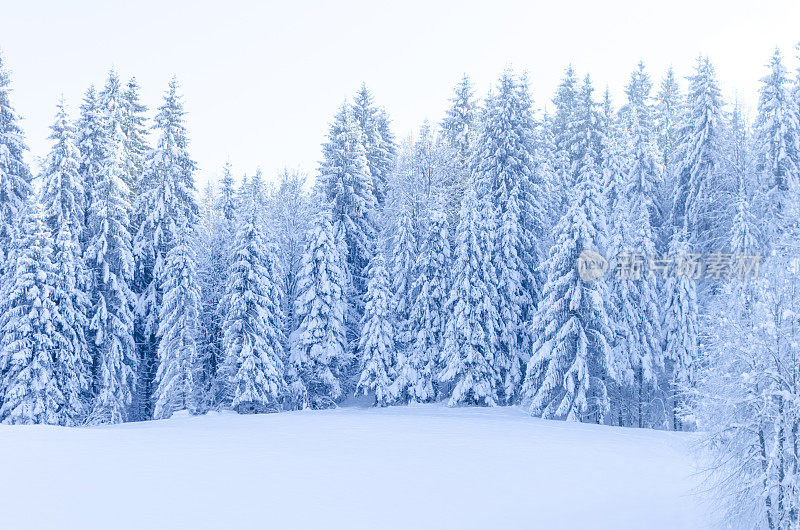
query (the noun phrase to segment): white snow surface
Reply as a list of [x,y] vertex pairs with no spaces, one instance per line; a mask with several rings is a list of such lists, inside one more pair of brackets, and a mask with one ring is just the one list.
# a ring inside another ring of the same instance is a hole
[[10,529],[247,529],[251,528],[456,529],[699,529],[710,527],[710,509],[695,493],[700,484],[692,455],[694,435],[533,419],[519,408],[447,408],[439,404],[381,409],[347,408],[247,416],[227,413],[90,428],[0,425],[0,527]]

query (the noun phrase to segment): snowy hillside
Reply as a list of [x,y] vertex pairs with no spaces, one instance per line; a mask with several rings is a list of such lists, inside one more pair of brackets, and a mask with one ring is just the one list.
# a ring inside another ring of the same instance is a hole
[[471,528],[494,529],[529,528],[601,528],[696,529],[708,526],[707,510],[691,493],[697,485],[690,450],[692,435],[549,421],[533,418],[514,408],[475,408],[453,409],[432,405],[381,409],[342,408],[337,410],[242,416],[230,413],[92,428],[67,428],[47,426],[0,426],[0,510],[4,528],[120,529],[279,528]]

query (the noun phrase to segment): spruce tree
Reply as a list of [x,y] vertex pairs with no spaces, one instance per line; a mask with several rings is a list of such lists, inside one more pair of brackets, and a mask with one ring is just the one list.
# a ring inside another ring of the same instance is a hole
[[[84,221],[88,224],[89,208],[93,202],[92,193],[97,177],[100,172],[104,156],[106,133],[105,135],[103,114],[99,98],[94,86],[90,86],[83,99],[80,109],[80,114],[76,124],[76,143],[79,153],[79,172],[84,185],[85,204]],[[82,243],[86,243],[89,233],[85,230]]]
[[547,276],[542,298],[532,322],[534,342],[523,388],[523,396],[530,404],[530,412],[546,418],[562,418],[573,421],[588,420],[602,422],[609,408],[607,384],[614,376],[609,343],[611,335],[606,305],[608,298],[607,288],[604,278],[585,283],[578,275],[577,262],[583,251],[601,251],[606,237],[606,225],[602,204],[600,178],[591,154],[587,152],[581,165],[580,180],[572,198],[570,209],[557,225],[557,240],[544,264]]
[[196,224],[198,209],[194,195],[195,187],[193,174],[195,166],[187,151],[188,140],[184,122],[183,104],[177,90],[177,81],[173,78],[170,83],[163,102],[155,119],[155,129],[160,134],[156,146],[146,157],[144,174],[139,184],[139,193],[136,199],[134,217],[139,228],[134,237],[133,248],[135,263],[135,288],[138,299],[136,310],[136,335],[138,348],[137,355],[139,364],[137,398],[138,418],[149,418],[153,412],[154,377],[158,364],[158,342],[159,316],[162,294],[160,286],[166,255],[176,242],[177,219],[184,218],[191,227]]
[[168,418],[178,410],[198,411],[197,370],[199,366],[198,344],[201,303],[201,295],[197,277],[196,262],[191,240],[192,234],[185,218],[178,218],[174,245],[166,254],[160,288],[163,295],[162,303],[159,309],[158,352],[159,364],[155,379],[154,410],[153,417],[157,419]]
[[757,165],[761,174],[762,186],[769,202],[768,220],[764,227],[769,227],[771,237],[779,237],[791,221],[787,217],[787,212],[791,212],[791,202],[800,182],[800,102],[794,99],[789,85],[790,81],[779,50],[776,49],[769,63],[769,74],[762,79],[757,117],[755,126],[759,155]]
[[19,122],[19,118],[10,103],[10,74],[3,64],[3,59],[0,55],[0,279],[6,271],[5,263],[11,259],[9,251],[16,227],[25,202],[31,193],[31,185],[32,175],[24,159],[24,154],[27,149]]
[[494,95],[487,100],[476,155],[476,173],[481,182],[486,184],[492,200],[491,205],[497,218],[498,230],[493,260],[498,282],[498,297],[496,301],[500,327],[499,334],[500,348],[495,354],[495,367],[498,376],[497,387],[504,401],[510,402],[516,395],[522,376],[521,363],[528,344],[527,330],[524,324],[532,311],[534,301],[538,296],[533,270],[538,266],[538,257],[534,250],[535,228],[541,230],[542,206],[536,199],[541,199],[541,189],[534,189],[534,126],[531,106],[525,83],[508,70],[502,74]]
[[672,207],[671,217],[674,230],[687,229],[694,251],[704,252],[718,250],[713,247],[726,233],[721,201],[713,199],[714,195],[719,197],[726,189],[726,183],[719,174],[722,133],[722,100],[713,67],[708,59],[700,58],[694,75],[689,78],[689,91],[686,98],[685,115],[680,132],[676,155],[680,163],[676,166],[677,186]]
[[392,296],[392,308],[397,324],[395,343],[400,349],[404,349],[413,341],[409,331],[411,307],[413,303],[412,288],[414,284],[414,268],[418,250],[410,213],[405,206],[398,217],[393,239]]
[[234,241],[225,295],[220,305],[224,309],[223,332],[223,344],[226,368],[217,375],[228,378],[230,405],[240,413],[255,413],[279,410],[281,400],[286,389],[283,360],[284,356],[283,313],[281,309],[282,293],[276,273],[276,258],[273,247],[266,241],[257,216],[259,210],[252,196],[238,222],[238,228]]
[[449,293],[450,249],[446,217],[442,211],[436,211],[430,222],[414,266],[413,273],[414,280],[410,290],[411,305],[408,313],[407,346],[400,357],[397,378],[395,382],[396,395],[403,402],[424,402],[432,400],[436,397],[434,383],[437,367],[441,363],[444,344],[444,335],[446,324],[446,306]]
[[392,320],[388,277],[382,252],[378,250],[374,254],[368,270],[368,287],[365,302],[365,310],[362,322],[359,349],[361,353],[361,374],[355,390],[364,394],[375,393],[375,405],[384,406],[391,404],[395,398],[392,385],[396,365],[394,339],[394,328]]
[[72,424],[80,410],[74,408],[77,403],[68,403],[63,383],[67,383],[67,392],[73,391],[69,387],[73,382],[62,379],[59,364],[69,356],[75,344],[61,333],[68,327],[53,296],[56,276],[51,259],[52,251],[39,204],[29,203],[23,208],[19,231],[15,231],[6,278],[2,288],[3,310],[0,320],[2,335],[0,342],[0,369],[2,376],[3,401],[0,410],[0,422],[11,424]]
[[385,112],[374,104],[374,97],[363,82],[354,99],[352,107],[354,120],[361,133],[361,141],[364,150],[368,171],[372,181],[372,193],[376,202],[376,206],[382,208],[386,199],[388,180],[396,150],[394,139],[389,128],[389,122]]
[[135,381],[136,356],[133,328],[135,297],[130,287],[133,277],[132,237],[129,231],[130,221],[130,177],[126,168],[126,140],[122,127],[124,113],[118,86],[111,76],[103,99],[105,104],[100,145],[99,165],[83,167],[96,172],[89,178],[92,184],[86,228],[87,237],[84,258],[90,277],[91,304],[93,308],[89,326],[93,347],[94,360],[95,400],[89,421],[93,423],[118,423],[129,419]]
[[494,356],[499,348],[498,327],[498,315],[495,302],[497,298],[497,278],[492,260],[495,225],[491,203],[485,198],[479,200],[474,184],[464,196],[457,233],[452,282],[446,310],[448,319],[444,339],[443,368],[439,375],[440,382],[454,384],[449,403],[450,407],[461,404],[491,406],[498,404],[497,372]]
[[65,402],[62,415],[71,422],[79,422],[89,404],[92,362],[85,333],[88,323],[89,299],[86,292],[88,278],[82,255],[81,244],[84,228],[85,202],[86,197],[83,180],[79,172],[79,153],[74,141],[74,129],[68,118],[62,98],[52,127],[50,139],[54,142],[45,164],[42,175],[42,201],[45,213],[45,225],[52,242],[52,254],[50,258],[54,269],[54,280],[52,298],[59,308],[62,320],[52,324],[70,345],[56,350],[55,357],[57,376],[61,382]]
[[341,251],[344,259],[342,275],[347,279],[343,285],[345,289],[344,298],[348,306],[345,316],[348,340],[357,341],[358,327],[363,310],[362,298],[365,292],[366,284],[364,276],[365,269],[371,258],[370,253],[377,229],[374,212],[377,207],[361,131],[353,116],[353,111],[348,105],[344,105],[331,126],[327,141],[323,146],[323,159],[317,184],[320,200],[330,205],[334,232],[342,247]]
[[[668,367],[668,374],[672,400],[672,429],[678,431],[681,427],[681,414],[682,398],[695,382],[695,374],[697,370],[699,346],[698,341],[699,326],[697,298],[695,280],[687,274],[672,275],[668,278],[665,288],[667,300],[664,316],[664,354]],[[686,233],[677,236],[670,253],[678,259],[684,259],[689,252]]]
[[291,394],[296,407],[324,408],[332,406],[342,394],[341,383],[337,377],[342,360],[346,355],[345,302],[343,298],[345,276],[341,251],[330,218],[330,213],[324,210],[316,218],[308,240],[298,283],[299,296],[296,303],[296,311],[300,324],[290,338],[291,345],[290,364]]
[[445,140],[457,155],[462,166],[467,167],[470,162],[477,134],[478,114],[477,104],[474,98],[474,90],[470,77],[465,74],[455,88],[454,93],[450,100],[451,106],[447,109],[445,117],[442,121],[441,127]]

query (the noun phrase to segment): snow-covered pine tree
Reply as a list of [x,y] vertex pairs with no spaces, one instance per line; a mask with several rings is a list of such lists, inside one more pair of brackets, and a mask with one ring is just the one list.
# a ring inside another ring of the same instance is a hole
[[[133,328],[135,297],[130,287],[133,277],[132,239],[129,231],[131,206],[129,201],[131,193],[127,183],[130,179],[126,169],[126,139],[122,128],[124,109],[118,89],[105,90],[102,134],[98,135],[99,145],[91,144],[91,165],[85,165],[84,169],[97,171],[89,176],[92,183],[86,228],[87,240],[83,258],[90,275],[91,304],[94,309],[89,326],[93,346],[95,401],[88,421],[92,423],[117,423],[129,420],[135,382],[136,355]],[[99,149],[99,166],[96,157],[95,149]],[[110,77],[109,87],[119,86],[113,82]]]
[[143,419],[151,417],[153,410],[154,379],[158,364],[158,322],[162,293],[160,289],[161,277],[166,255],[175,243],[178,227],[176,221],[183,217],[190,226],[196,225],[198,209],[194,195],[195,191],[194,176],[195,164],[188,154],[188,140],[184,122],[184,111],[176,79],[172,78],[155,119],[154,129],[158,131],[159,136],[156,147],[146,155],[144,174],[139,184],[139,193],[136,199],[134,213],[138,230],[134,237],[133,248],[135,263],[135,290],[138,297],[136,308],[136,333],[138,366],[138,384],[136,400],[136,418]]
[[533,318],[532,327],[534,340],[532,356],[528,364],[523,390],[524,399],[530,402],[531,413],[547,418],[563,418],[574,421],[583,420],[602,422],[609,409],[607,385],[614,376],[610,346],[611,332],[606,306],[608,298],[606,282],[602,277],[592,282],[584,282],[578,275],[577,263],[582,251],[602,251],[606,235],[606,226],[599,175],[590,152],[586,152],[581,167],[580,179],[571,201],[571,207],[557,225],[557,239],[544,266],[547,276],[542,299]]
[[[93,201],[92,192],[97,176],[100,172],[104,155],[105,132],[103,114],[99,98],[94,86],[90,86],[84,96],[80,109],[80,114],[76,124],[76,143],[79,153],[79,173],[84,184],[85,204],[84,220],[87,224],[89,215],[88,210]],[[82,242],[85,246],[88,236],[88,231],[84,231]]]
[[447,109],[445,117],[442,121],[441,128],[445,140],[457,155],[462,166],[466,168],[470,163],[477,134],[478,120],[478,113],[477,104],[474,98],[474,91],[472,83],[468,75],[464,74],[461,80],[455,88],[454,93],[450,100],[451,106]]
[[659,248],[666,248],[669,239],[672,235],[672,231],[669,227],[669,215],[671,208],[672,195],[676,185],[675,165],[677,161],[675,156],[683,110],[682,95],[672,67],[669,67],[665,76],[660,83],[653,109],[656,140],[661,156],[661,164],[664,169],[663,176],[656,201],[657,208],[660,213],[658,225],[661,229],[659,235]]
[[676,189],[671,215],[672,223],[676,230],[687,229],[694,252],[718,251],[716,244],[724,240],[728,233],[725,218],[725,205],[713,198],[722,196],[727,183],[719,174],[718,168],[720,162],[723,127],[722,118],[722,98],[716,79],[713,66],[707,58],[699,58],[695,74],[689,77],[689,91],[686,98],[685,113],[680,132],[676,155],[679,162],[676,166]]
[[437,366],[441,363],[447,318],[446,306],[449,293],[449,273],[451,269],[449,236],[447,226],[447,218],[441,210],[436,210],[430,221],[413,269],[413,283],[410,288],[410,304],[406,332],[407,346],[398,357],[397,377],[394,384],[396,397],[402,402],[424,402],[433,400],[436,396],[434,382]]
[[238,228],[234,241],[225,295],[220,304],[224,311],[223,330],[223,344],[226,366],[217,376],[228,378],[230,405],[240,413],[257,413],[279,410],[286,387],[284,375],[284,347],[281,280],[277,276],[277,260],[273,246],[265,240],[259,217],[260,209],[255,195],[251,195],[238,220]]
[[498,330],[499,326],[496,306],[497,292],[497,278],[492,260],[493,252],[493,235],[496,230],[493,205],[486,196],[479,200],[474,183],[467,191],[463,199],[459,224],[457,230],[452,282],[446,309],[447,319],[442,356],[443,368],[439,375],[440,382],[454,384],[449,403],[450,407],[461,404],[491,406],[498,404],[497,372],[495,365],[495,356],[499,346]]
[[308,239],[298,284],[298,295],[296,311],[301,325],[291,334],[290,373],[292,401],[295,407],[327,408],[334,405],[342,393],[341,384],[337,377],[341,360],[345,356],[346,344],[346,332],[344,318],[346,303],[343,298],[344,273],[340,247],[337,242],[329,211],[323,211],[318,214]]
[[[626,90],[628,98],[624,113],[629,155],[625,192],[627,199],[630,233],[629,248],[625,250],[632,256],[645,256],[641,259],[655,258],[657,252],[655,231],[653,225],[660,217],[655,201],[663,172],[653,130],[653,124],[650,100],[651,83],[641,61],[633,73]],[[628,351],[628,361],[634,372],[637,419],[639,428],[648,423],[646,405],[650,400],[650,393],[657,389],[659,371],[663,366],[660,325],[662,320],[659,311],[659,292],[656,276],[643,274],[641,278],[622,280],[627,282],[627,300],[619,300],[624,305],[630,304],[636,319],[625,322],[632,341],[627,343],[632,349]]]
[[24,159],[24,153],[27,149],[22,130],[18,122],[19,118],[11,105],[10,98],[10,73],[4,68],[2,55],[0,57],[0,279],[5,271],[5,263],[10,259],[9,250],[16,226],[19,221],[19,216],[24,204],[31,192],[31,185],[32,175]]
[[85,194],[83,180],[79,172],[79,153],[74,141],[74,129],[68,118],[66,108],[62,97],[51,131],[50,139],[54,142],[42,171],[42,202],[45,213],[44,221],[52,244],[52,253],[50,257],[54,270],[53,291],[50,296],[58,306],[61,314],[61,319],[52,323],[69,344],[68,348],[62,345],[53,354],[58,379],[64,399],[62,418],[68,423],[79,423],[89,405],[92,361],[85,334],[88,323],[89,301],[86,290],[88,280],[81,249],[81,242],[84,228]]
[[[664,340],[664,356],[666,361],[672,400],[672,430],[679,430],[683,427],[681,417],[683,397],[691,388],[695,381],[699,353],[698,338],[699,329],[697,297],[695,283],[695,279],[686,274],[673,274],[668,277],[665,287],[666,301],[663,324]],[[690,252],[687,235],[683,232],[676,237],[669,253],[679,259],[684,259]]]
[[69,402],[64,390],[79,397],[81,390],[72,388],[76,381],[61,370],[60,364],[68,358],[75,343],[62,333],[69,328],[54,297],[56,272],[50,259],[52,253],[49,234],[44,224],[41,209],[38,203],[25,202],[19,229],[15,231],[6,278],[2,290],[4,310],[0,318],[1,337],[0,342],[0,369],[2,376],[3,401],[0,410],[0,422],[12,424],[50,424],[73,425],[81,411],[80,402]]
[[306,175],[301,172],[284,169],[279,178],[278,186],[271,198],[271,216],[274,220],[274,233],[281,265],[284,296],[283,309],[286,319],[286,334],[297,328],[298,323],[294,309],[294,303],[298,296],[297,286],[304,248],[306,235],[310,227],[313,216],[310,212],[311,207],[309,195],[304,191]]
[[132,180],[130,184],[132,192],[136,192],[144,171],[144,159],[149,148],[146,140],[147,134],[145,114],[148,108],[140,102],[140,87],[135,77],[129,80],[122,94],[125,109],[122,127],[126,140],[127,166],[126,170]]
[[328,140],[323,146],[323,158],[317,183],[319,200],[330,205],[334,231],[343,248],[342,273],[346,279],[344,298],[348,306],[345,317],[348,340],[356,341],[359,334],[358,329],[363,309],[362,299],[366,286],[364,271],[371,258],[370,253],[377,229],[374,212],[377,204],[373,191],[372,181],[360,129],[353,116],[353,109],[345,103],[329,128]]
[[385,406],[391,404],[395,398],[392,384],[395,374],[396,364],[396,352],[394,342],[394,328],[391,308],[388,276],[383,255],[380,250],[375,250],[368,269],[368,286],[362,323],[359,347],[361,354],[361,374],[356,387],[356,393],[374,393],[376,406]]
[[196,261],[192,245],[192,230],[188,227],[186,218],[176,219],[177,230],[174,234],[173,246],[166,254],[163,272],[160,276],[160,289],[163,294],[162,303],[159,309],[158,352],[159,363],[155,380],[154,407],[153,418],[158,419],[169,418],[175,411],[186,410],[193,413],[198,411],[197,398],[200,394],[197,387],[199,319],[201,307],[200,294],[196,268]]
[[361,132],[361,142],[363,146],[367,164],[367,168],[372,180],[372,191],[377,207],[382,208],[385,202],[388,180],[396,150],[394,138],[389,128],[389,121],[386,113],[375,105],[373,96],[363,82],[354,99],[352,107],[354,120]]
[[414,283],[414,269],[418,251],[412,220],[408,207],[404,206],[397,219],[392,248],[393,254],[392,265],[392,308],[396,324],[396,331],[395,344],[401,350],[406,348],[412,341],[409,331],[411,307],[414,301],[412,295],[412,287]]
[[527,360],[528,335],[525,325],[538,295],[533,272],[538,266],[538,256],[533,249],[537,235],[533,230],[534,226],[541,228],[543,215],[541,203],[533,200],[534,154],[534,124],[526,85],[507,69],[501,76],[495,92],[486,102],[480,137],[477,143],[475,169],[478,180],[486,184],[497,220],[497,234],[492,258],[497,276],[498,297],[495,301],[499,318],[499,333],[500,349],[495,352],[494,367],[498,375],[497,388],[503,401],[510,402],[516,397],[522,377],[522,362]]
[[799,102],[795,100],[791,92],[790,82],[780,51],[776,49],[768,64],[769,74],[762,79],[757,117],[755,126],[758,155],[757,168],[759,172],[763,190],[769,202],[769,206],[764,225],[765,231],[770,239],[779,238],[791,220],[786,218],[786,211],[794,195],[800,187],[800,117]]
[[229,221],[233,221],[235,217],[236,203],[234,184],[230,162],[226,161],[220,183],[219,209],[220,209],[224,218]]

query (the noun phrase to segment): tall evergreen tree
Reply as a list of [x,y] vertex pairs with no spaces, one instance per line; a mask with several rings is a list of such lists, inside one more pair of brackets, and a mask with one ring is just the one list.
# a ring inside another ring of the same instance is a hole
[[391,404],[394,399],[392,383],[396,364],[394,342],[394,328],[392,320],[388,277],[382,252],[376,251],[369,266],[368,273],[369,280],[359,346],[362,355],[361,362],[361,374],[355,391],[365,394],[373,392],[375,396],[375,405],[384,406]]
[[48,234],[43,222],[41,209],[38,204],[28,203],[23,209],[20,229],[14,232],[7,273],[2,292],[4,309],[0,319],[2,334],[0,341],[0,365],[3,400],[0,409],[0,422],[12,424],[72,424],[80,411],[79,404],[68,402],[69,398],[64,391],[72,393],[74,380],[65,380],[59,366],[71,353],[75,343],[61,333],[68,328],[54,296],[56,273],[50,259],[52,251]]
[[395,382],[396,396],[403,402],[426,402],[436,398],[434,384],[436,369],[442,358],[446,320],[446,306],[449,293],[450,249],[446,215],[440,211],[434,213],[424,238],[413,269],[413,283],[410,289],[410,306],[408,314],[407,347],[400,357],[397,377]]
[[679,142],[676,154],[680,163],[676,166],[677,188],[671,214],[672,223],[675,230],[687,229],[694,251],[713,251],[718,239],[726,234],[720,210],[722,205],[713,199],[714,194],[719,194],[725,188],[718,171],[721,152],[722,124],[722,100],[713,67],[707,58],[700,58],[694,75],[689,78],[689,91],[687,95],[683,124],[679,136]]
[[5,263],[11,258],[9,251],[15,228],[19,222],[19,217],[24,204],[31,192],[31,185],[32,175],[24,159],[24,153],[27,149],[21,127],[18,122],[19,118],[11,105],[10,98],[10,74],[4,67],[2,58],[0,55],[0,279],[5,272]]
[[156,148],[149,152],[145,164],[145,171],[139,186],[140,192],[136,200],[134,217],[137,221],[138,230],[134,237],[133,250],[135,261],[135,285],[138,298],[136,309],[136,335],[138,348],[137,353],[139,364],[136,414],[138,418],[149,418],[153,412],[154,377],[158,366],[158,321],[162,295],[160,284],[166,255],[174,245],[178,228],[177,219],[184,218],[190,226],[195,226],[198,210],[194,195],[195,187],[193,174],[195,165],[188,153],[188,140],[184,122],[183,104],[177,90],[177,81],[173,78],[170,83],[163,102],[155,119],[155,129],[160,133]]
[[451,106],[447,109],[445,118],[442,120],[441,127],[445,140],[457,155],[462,166],[466,167],[470,162],[475,142],[477,138],[478,118],[477,104],[474,98],[474,92],[473,85],[469,77],[465,74],[455,88],[454,93],[450,100]]
[[[84,184],[85,205],[84,220],[86,225],[89,219],[89,208],[93,202],[92,192],[97,178],[101,170],[104,154],[106,134],[102,109],[99,97],[94,86],[90,86],[83,99],[80,109],[80,114],[76,124],[76,143],[79,153],[79,172]],[[88,238],[88,231],[84,231],[83,239],[84,246]]]
[[515,397],[522,375],[521,365],[528,340],[525,324],[533,308],[533,304],[538,295],[533,270],[539,265],[534,245],[537,234],[534,229],[542,229],[543,206],[540,202],[541,188],[534,189],[534,125],[530,100],[525,83],[508,70],[501,75],[495,94],[487,100],[482,129],[477,148],[476,172],[481,183],[487,184],[498,223],[498,231],[493,259],[498,281],[498,297],[496,302],[500,326],[499,334],[500,348],[496,353],[495,364],[499,379],[497,384],[504,400],[509,401]]
[[129,201],[131,194],[128,184],[130,177],[126,168],[126,139],[122,127],[124,113],[117,83],[111,75],[104,94],[104,116],[100,145],[101,159],[90,179],[92,183],[86,228],[87,238],[84,259],[90,274],[91,305],[94,309],[89,326],[93,343],[95,391],[96,397],[89,421],[93,423],[117,423],[129,420],[135,381],[136,356],[133,334],[133,306],[135,298],[130,286],[133,279],[132,239],[129,231],[131,206]]
[[228,377],[230,405],[240,413],[265,412],[279,410],[281,400],[286,389],[283,360],[284,356],[283,313],[281,309],[282,294],[276,273],[277,260],[272,247],[265,239],[257,216],[259,210],[252,196],[240,218],[237,233],[235,237],[225,296],[221,302],[225,315],[223,323],[223,344],[227,367],[220,375]]
[[373,96],[363,82],[356,95],[352,106],[353,118],[361,133],[361,139],[367,164],[367,169],[372,180],[372,193],[376,201],[376,206],[382,208],[385,202],[388,180],[396,150],[394,138],[389,128],[389,120],[384,110],[379,108],[375,105]]
[[464,196],[458,228],[453,270],[454,274],[446,311],[448,317],[444,339],[443,368],[439,375],[440,382],[454,384],[449,402],[451,406],[462,404],[493,406],[498,403],[497,372],[494,358],[499,347],[498,328],[498,315],[495,302],[497,298],[497,278],[492,260],[495,223],[491,202],[485,198],[478,200],[476,187],[472,186]]
[[170,417],[175,411],[184,410],[195,412],[199,409],[197,400],[200,395],[197,388],[199,318],[201,309],[200,292],[197,276],[195,255],[192,248],[191,231],[185,219],[179,217],[173,247],[166,253],[163,273],[160,277],[163,300],[159,309],[158,352],[159,364],[155,379],[154,410],[153,416],[158,419]]
[[396,332],[395,343],[402,350],[413,341],[409,330],[410,322],[410,312],[414,301],[412,293],[412,288],[414,284],[414,268],[418,252],[418,248],[412,224],[411,216],[406,207],[398,216],[393,240],[392,295],[392,304],[397,326]]
[[602,205],[600,178],[591,154],[587,152],[582,163],[579,184],[575,191],[570,209],[557,226],[557,241],[544,265],[547,275],[543,296],[532,323],[534,340],[532,356],[528,364],[523,393],[532,413],[548,418],[563,418],[574,421],[590,420],[602,422],[609,409],[607,384],[614,376],[609,344],[611,333],[606,305],[608,299],[606,282],[602,277],[592,282],[585,282],[579,277],[576,263],[584,251],[600,251],[604,245],[606,226]]
[[292,395],[296,405],[301,407],[324,408],[333,405],[342,393],[341,384],[338,378],[339,368],[346,353],[345,304],[343,297],[345,275],[339,246],[330,218],[330,212],[323,211],[317,217],[308,239],[298,285],[299,293],[296,311],[301,325],[291,335],[290,374]]
[[79,172],[79,153],[74,141],[74,129],[70,122],[62,98],[52,127],[50,139],[54,142],[45,164],[42,175],[42,202],[46,213],[44,221],[53,246],[51,259],[55,276],[51,297],[59,307],[62,320],[52,322],[56,329],[69,344],[58,349],[54,355],[57,373],[62,385],[62,392],[65,400],[63,414],[71,422],[79,422],[88,404],[92,363],[85,334],[88,323],[89,300],[86,294],[87,274],[82,255],[81,244],[84,227],[85,195],[83,180]]
[[768,222],[764,225],[777,237],[787,228],[786,223],[792,222],[786,216],[790,203],[800,187],[800,103],[794,99],[791,93],[790,81],[779,50],[776,49],[768,64],[769,74],[762,79],[756,124],[756,140],[759,148],[758,169],[761,174],[762,185],[769,202]]
[[363,309],[362,300],[366,285],[364,275],[365,269],[371,258],[370,253],[376,232],[376,222],[374,212],[377,206],[361,131],[353,116],[353,111],[346,103],[337,115],[330,129],[327,142],[323,146],[323,156],[318,183],[321,200],[331,205],[333,227],[337,238],[341,242],[344,261],[342,274],[348,279],[343,286],[346,290],[344,294],[348,307],[345,316],[349,341],[356,341],[359,335],[358,328]]

